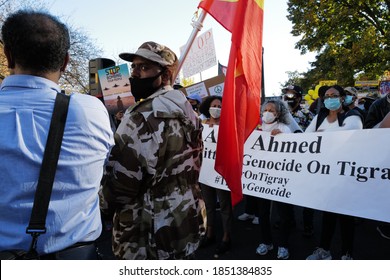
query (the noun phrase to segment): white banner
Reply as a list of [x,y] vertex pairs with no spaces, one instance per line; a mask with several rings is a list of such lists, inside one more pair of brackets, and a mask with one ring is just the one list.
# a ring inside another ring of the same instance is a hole
[[[281,134],[271,137],[270,133],[256,130],[250,135],[245,144],[244,152],[242,181],[244,194],[322,210],[382,221],[390,222],[390,159],[387,146],[390,133],[390,129],[372,129],[368,130],[360,130],[333,132],[311,133]],[[203,131],[204,147],[203,162],[199,181],[210,186],[229,190],[223,178],[214,170],[216,151],[216,141],[218,137],[218,125],[211,128],[205,126]]]

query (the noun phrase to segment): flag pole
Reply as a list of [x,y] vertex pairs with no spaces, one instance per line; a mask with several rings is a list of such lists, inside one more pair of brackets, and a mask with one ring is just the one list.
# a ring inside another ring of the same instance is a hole
[[262,75],[261,81],[262,79],[261,86],[261,100],[260,98],[261,103],[259,104],[263,104],[265,101],[265,96],[266,98],[265,92],[265,88],[264,71],[264,47],[262,47],[262,72],[261,77]]
[[186,44],[184,51],[179,60],[179,62],[177,70],[176,75],[173,80],[177,80],[176,79],[181,69],[195,39],[198,33],[203,27],[203,22],[206,16],[206,12],[202,9],[201,8],[201,12],[197,21],[192,21],[193,30]]

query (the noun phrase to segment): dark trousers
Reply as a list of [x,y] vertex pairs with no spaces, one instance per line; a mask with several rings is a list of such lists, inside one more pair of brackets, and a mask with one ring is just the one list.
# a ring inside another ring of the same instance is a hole
[[279,217],[280,221],[279,225],[279,229],[276,234],[276,238],[278,246],[288,248],[289,246],[288,247],[289,242],[288,241],[292,227],[292,226],[295,222],[294,209],[294,205],[289,204],[287,203],[277,202],[275,201],[274,203],[276,207]]
[[40,256],[41,259],[46,260],[98,260],[100,259],[95,242],[80,242],[72,246],[60,251]]
[[248,215],[253,215],[258,216],[258,200],[259,198],[253,196],[247,195],[245,195],[245,213],[250,214]]
[[272,243],[271,224],[270,218],[271,210],[271,200],[266,199],[262,198],[258,198],[257,201],[258,207],[258,211],[260,230],[261,234],[260,239],[260,243],[263,243],[268,245]]
[[230,234],[232,229],[233,211],[231,201],[231,195],[229,191],[227,191],[215,188],[202,184],[201,183],[201,187],[203,198],[205,203],[207,216],[207,227],[215,227],[215,217],[216,213],[217,197],[220,205],[220,211],[223,227],[223,231]]
[[315,209],[304,207],[302,211],[303,225],[305,227],[309,227],[313,228],[314,214]]
[[332,238],[333,238],[336,228],[337,221],[339,221],[341,236],[342,246],[341,251],[343,256],[347,254],[352,255],[354,238],[354,217],[335,213],[329,212],[324,211],[322,218],[322,231],[321,236],[320,247],[326,250],[330,250]]

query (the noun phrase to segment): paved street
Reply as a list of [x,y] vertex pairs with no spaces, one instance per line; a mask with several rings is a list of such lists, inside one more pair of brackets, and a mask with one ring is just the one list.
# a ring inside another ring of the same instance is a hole
[[[274,248],[267,256],[260,256],[255,253],[255,250],[258,245],[260,230],[259,225],[254,225],[250,222],[243,222],[236,219],[243,211],[243,203],[239,203],[234,211],[235,218],[233,226],[233,234],[232,247],[230,251],[220,257],[220,260],[255,260],[276,259],[277,248]],[[390,240],[382,238],[376,230],[377,221],[362,219],[356,219],[356,228],[354,244],[354,259],[359,260],[390,260]],[[302,207],[295,207],[295,213],[297,225],[292,232],[290,240],[290,259],[295,260],[304,260],[318,245],[320,233],[320,226],[321,216],[320,212],[315,212],[315,235],[309,239],[302,236]],[[100,251],[103,255],[105,259],[113,259],[110,249],[110,236],[105,232],[100,239]],[[213,259],[214,252],[216,244],[209,247],[199,249],[197,253],[196,259],[202,260]],[[340,246],[340,235],[337,227],[337,231],[331,248],[333,259],[341,259]],[[222,233],[217,231],[218,240],[220,240]],[[217,222],[220,223],[219,215],[217,215]],[[220,231],[223,225],[217,227]]]
[[[381,237],[376,230],[377,222],[375,221],[363,219],[356,219],[354,250],[354,258],[361,260],[390,260],[390,241]],[[233,229],[233,241],[231,251],[220,257],[220,259],[239,259],[258,260],[271,259],[276,259],[277,250],[276,246],[268,255],[264,256],[257,255],[255,251],[259,243],[260,225],[253,225],[250,221],[244,222],[235,219]],[[315,234],[310,238],[306,238],[302,236],[302,207],[295,207],[295,213],[297,225],[292,231],[290,239],[290,259],[297,260],[305,260],[308,255],[310,255],[319,243],[321,224],[321,213],[316,211],[315,216]],[[333,259],[341,259],[339,227],[338,227],[331,248]],[[198,259],[213,259],[213,255],[215,246],[208,248],[200,249],[197,256]],[[239,216],[242,212],[242,205],[238,205],[237,209],[235,209],[235,217]],[[274,234],[278,229],[273,229]]]

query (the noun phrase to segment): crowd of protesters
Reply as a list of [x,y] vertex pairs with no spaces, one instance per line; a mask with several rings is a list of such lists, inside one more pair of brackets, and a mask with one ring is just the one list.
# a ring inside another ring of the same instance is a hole
[[[0,250],[35,250],[41,259],[99,259],[95,243],[103,229],[112,231],[112,254],[118,259],[195,259],[198,248],[217,244],[212,258],[218,258],[229,251],[234,244],[232,233],[233,211],[229,192],[218,190],[198,182],[202,161],[202,126],[219,125],[222,108],[222,97],[212,96],[203,99],[194,94],[187,96],[173,84],[178,68],[178,57],[169,47],[151,41],[145,42],[135,52],[119,54],[120,58],[131,63],[130,89],[137,103],[126,109],[121,106],[113,132],[106,108],[98,99],[87,95],[71,94],[64,135],[44,230],[37,242],[25,233],[34,203],[35,192],[56,96],[62,94],[58,82],[69,61],[70,36],[67,27],[56,18],[43,12],[20,11],[8,17],[2,27],[4,51],[11,74],[2,81],[0,95],[0,117],[2,121],[0,153],[4,157],[0,164],[0,210],[2,214],[0,221]],[[303,90],[296,84],[282,89],[282,99],[265,102],[260,113],[262,122],[259,128],[274,134],[389,127],[390,95],[378,99],[363,111],[359,107],[358,93],[353,87],[327,86],[312,111],[302,105]],[[260,245],[253,248],[258,255],[265,255],[273,249],[273,239],[269,234],[271,229],[270,208],[276,204],[278,220],[273,221],[282,234],[276,238],[279,259],[289,259],[289,231],[296,226],[293,205],[259,199],[253,213],[244,213],[260,226],[259,237]],[[307,259],[332,259],[330,247],[337,221],[341,225],[343,259],[353,260],[354,217],[322,211],[321,241],[318,248]],[[304,223],[303,234],[308,237],[313,236],[313,209],[303,208]],[[214,218],[218,210],[222,218],[223,237],[216,243],[215,229],[218,225]],[[380,224],[377,230],[382,237],[389,239],[388,224]]]
[[[390,99],[389,95],[377,99],[364,109],[359,104],[363,103],[367,97],[363,96],[363,102],[359,99],[358,92],[355,88],[336,85],[321,87],[323,92],[317,101],[316,110],[310,111],[302,101],[303,89],[296,85],[290,85],[282,90],[282,98],[268,101],[263,104],[261,112],[262,123],[258,128],[267,131],[272,131],[267,127],[273,127],[283,120],[283,131],[277,130],[281,133],[292,132],[298,133],[303,132],[351,130],[389,127],[390,111]],[[289,259],[288,233],[297,226],[294,213],[295,207],[291,205],[253,197],[246,195],[244,212],[236,218],[241,221],[250,221],[254,224],[259,224],[259,247],[254,246],[254,251],[259,255],[267,255],[274,248],[273,238],[278,245],[277,259]],[[322,219],[318,232],[319,244],[312,254],[307,257],[308,260],[329,260],[334,258],[330,250],[332,242],[335,238],[337,222],[340,224],[341,242],[340,246],[342,260],[353,260],[355,223],[359,218],[350,216],[312,209],[304,207],[299,207],[303,209],[302,216],[303,225],[302,232],[303,237],[310,238],[314,236],[314,214],[320,215]],[[379,222],[376,229],[380,236],[386,239],[390,239],[389,224]],[[271,226],[272,222],[277,230],[276,238],[271,236]],[[285,107],[290,109],[290,116],[286,117],[282,109],[277,109]],[[275,220],[271,220],[271,211],[276,211]],[[268,108],[272,104],[272,110]],[[256,219],[256,223],[252,222]]]

